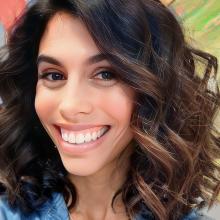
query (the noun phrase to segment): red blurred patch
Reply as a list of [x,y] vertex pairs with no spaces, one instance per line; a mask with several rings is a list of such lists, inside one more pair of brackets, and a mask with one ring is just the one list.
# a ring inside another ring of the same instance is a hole
[[12,24],[13,24],[17,17],[19,17],[19,16],[21,12],[25,6],[26,1],[24,0],[0,0],[0,20],[2,24],[3,24],[6,29],[9,29]]

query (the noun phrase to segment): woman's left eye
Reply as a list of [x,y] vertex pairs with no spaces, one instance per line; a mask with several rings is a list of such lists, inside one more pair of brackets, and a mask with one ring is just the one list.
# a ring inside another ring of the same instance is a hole
[[64,78],[64,77],[61,73],[55,72],[45,72],[47,73],[43,73],[39,75],[40,80],[41,79],[45,79],[49,81],[54,81],[63,80]]
[[107,70],[103,70],[105,71],[102,71],[96,74],[95,76],[99,76],[101,77],[97,77],[95,78],[101,79],[105,81],[109,81],[114,80],[116,79],[116,75],[112,72]]

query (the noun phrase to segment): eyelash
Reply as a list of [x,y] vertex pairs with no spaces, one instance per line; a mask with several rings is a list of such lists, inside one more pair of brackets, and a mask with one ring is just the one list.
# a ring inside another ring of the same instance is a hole
[[[64,80],[62,79],[55,80],[51,79],[46,78],[51,75],[52,77],[52,74],[56,74],[57,75],[62,76],[64,75],[58,72],[51,72],[53,71],[49,72],[42,73],[39,75],[39,79],[46,79],[48,81],[55,81]],[[107,81],[116,80],[116,77],[114,73],[108,70],[104,70],[100,72],[95,75],[95,76],[100,75],[104,73],[110,73],[112,75],[112,79],[103,79],[103,81]],[[101,78],[100,80],[102,80]]]

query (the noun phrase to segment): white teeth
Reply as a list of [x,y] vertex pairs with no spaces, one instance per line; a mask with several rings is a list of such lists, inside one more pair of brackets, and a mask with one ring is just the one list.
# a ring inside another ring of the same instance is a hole
[[79,134],[77,135],[76,136],[76,143],[79,144],[84,143],[84,135],[83,134]]
[[75,143],[76,142],[76,138],[74,134],[70,133],[69,136],[69,138],[67,132],[66,134],[68,138],[67,137],[67,141],[71,143]]
[[68,141],[68,134],[66,133],[62,133],[62,138],[66,141]]
[[101,131],[100,129],[97,133],[98,139],[101,135]]
[[97,138],[97,132],[93,132],[92,135],[92,139],[94,142]]
[[85,142],[90,142],[92,138],[90,134],[91,133],[87,133],[85,136]]
[[102,136],[108,128],[106,127],[102,127],[100,130],[95,132],[83,134],[82,133],[78,134],[75,135],[73,132],[66,130],[62,128],[61,129],[61,135],[63,140],[70,143],[75,144],[81,144],[85,142],[89,142],[94,141]]

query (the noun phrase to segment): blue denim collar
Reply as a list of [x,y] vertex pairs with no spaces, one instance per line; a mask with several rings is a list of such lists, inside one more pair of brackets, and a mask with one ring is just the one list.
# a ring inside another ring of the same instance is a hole
[[[7,198],[7,196],[1,196],[0,199],[0,219],[3,220],[12,220],[10,219],[17,220],[68,220],[69,218],[69,214],[68,209],[65,202],[62,194],[58,193],[53,193],[51,198],[35,211],[33,213],[26,215],[20,209],[16,208],[12,208],[9,204]],[[194,208],[189,214],[182,218],[182,220],[212,220],[209,217],[204,215]],[[143,206],[143,207],[139,213],[134,217],[134,220],[153,220],[155,219],[151,212],[147,208]]]
[[[39,212],[42,212],[42,216],[45,216],[45,220],[54,220],[69,219],[69,213],[66,204],[62,195],[63,194],[55,193],[54,193],[51,199],[46,202],[40,210],[42,210]],[[150,212],[146,210],[141,211],[143,212],[137,214],[134,219],[135,220],[153,220],[152,216]]]
[[42,210],[44,217],[45,215],[45,220],[54,220],[69,219],[69,213],[66,204],[62,195],[63,194],[57,193],[53,193],[52,198],[45,203],[42,207],[41,212]]
[[[45,215],[45,220],[54,220],[69,219],[69,213],[66,204],[62,195],[63,194],[55,193],[54,193],[52,197],[52,199],[45,203],[43,210],[42,209],[44,217]],[[154,217],[151,212],[145,209],[142,210],[142,211],[135,216],[134,220],[153,220],[154,218]],[[199,217],[196,211],[197,210],[192,210],[189,214],[185,216],[182,220],[194,220],[199,219]]]

